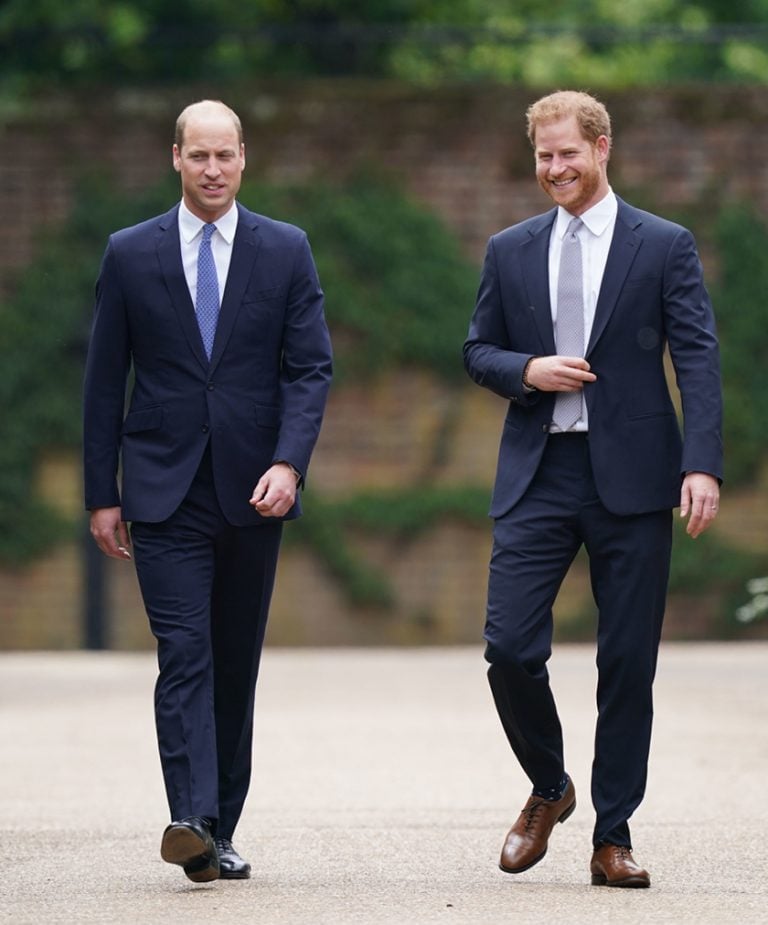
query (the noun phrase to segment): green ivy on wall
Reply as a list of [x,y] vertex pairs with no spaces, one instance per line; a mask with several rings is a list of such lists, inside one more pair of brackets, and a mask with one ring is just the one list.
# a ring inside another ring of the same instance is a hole
[[[250,208],[298,224],[308,231],[327,299],[327,311],[335,346],[336,386],[351,382],[362,388],[383,371],[417,366],[439,377],[445,389],[458,391],[465,382],[460,353],[477,285],[478,269],[463,258],[456,239],[435,216],[382,176],[360,175],[342,186],[315,182],[284,189],[245,182],[239,199]],[[18,277],[10,298],[0,305],[0,406],[4,412],[0,445],[0,563],[7,566],[29,562],[76,528],[35,494],[36,464],[47,450],[78,447],[80,439],[80,388],[98,266],[109,232],[166,210],[178,197],[178,177],[173,175],[141,197],[120,195],[107,180],[89,177],[81,182],[67,227],[40,241],[36,260]],[[458,403],[448,401],[436,428],[426,470],[417,484],[388,492],[361,492],[339,500],[308,492],[305,517],[288,532],[287,542],[310,547],[355,605],[386,610],[398,604],[388,576],[365,558],[353,541],[356,535],[384,535],[407,540],[447,518],[484,525],[490,486],[441,486],[432,476],[450,451]],[[726,405],[725,432],[728,484],[748,481],[757,475],[768,445],[768,366],[768,327],[764,320],[768,289],[768,226],[747,206],[729,205],[722,208],[707,230],[721,270],[712,294],[721,333]],[[710,587],[713,574],[726,584],[758,566],[734,550],[724,556],[722,543],[705,536],[696,543],[675,543],[672,589]]]
[[[430,211],[410,200],[394,183],[380,177],[360,176],[341,187],[314,183],[292,188],[276,188],[245,182],[238,198],[252,209],[301,225],[309,233],[327,300],[327,312],[334,339],[336,382],[365,381],[386,370],[412,365],[427,369],[444,379],[447,389],[462,381],[461,348],[476,286],[477,271],[461,256],[456,239]],[[19,277],[11,298],[0,304],[0,403],[6,411],[0,450],[0,562],[10,565],[26,562],[45,551],[57,539],[72,532],[72,526],[34,494],[36,462],[46,450],[79,446],[81,380],[99,261],[110,232],[166,210],[178,199],[178,178],[174,175],[140,198],[119,195],[107,180],[87,176],[80,184],[68,226],[40,242],[37,259]],[[454,420],[449,409],[436,433],[444,442]]]
[[383,371],[406,366],[424,367],[448,381],[463,381],[461,349],[476,291],[479,271],[462,256],[456,237],[428,210],[406,197],[394,183],[372,174],[360,174],[341,188],[315,183],[292,188],[267,188],[245,183],[239,199],[255,210],[297,224],[308,232],[326,297],[328,317],[334,340],[336,385],[352,378],[361,382]]
[[311,492],[304,502],[306,516],[286,534],[287,543],[297,542],[308,546],[340,584],[350,602],[356,606],[390,609],[396,605],[396,595],[386,574],[367,561],[355,550],[350,538],[358,532],[365,535],[394,539],[403,544],[410,543],[440,523],[451,520],[478,526],[486,525],[489,491],[487,486],[420,486],[410,488],[360,492],[347,499],[328,501]]
[[725,409],[724,438],[726,449],[726,476],[729,484],[747,483],[759,475],[768,455],[768,306],[768,225],[750,206],[734,203],[722,209],[716,217],[712,230],[713,242],[720,259],[719,278],[713,294],[722,348],[722,371]]
[[47,449],[79,445],[81,379],[91,313],[94,283],[108,231],[117,224],[129,224],[140,219],[142,209],[152,203],[116,196],[107,181],[92,177],[83,183],[66,228],[39,241],[37,258],[17,279],[12,296],[0,305],[0,405],[3,409],[2,438],[0,442],[0,563],[15,564],[26,562],[45,551],[56,540],[72,532],[72,525],[35,495],[36,464]]

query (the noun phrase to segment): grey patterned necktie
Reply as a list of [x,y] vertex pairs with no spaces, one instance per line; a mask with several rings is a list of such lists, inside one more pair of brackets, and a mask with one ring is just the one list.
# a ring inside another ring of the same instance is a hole
[[211,237],[216,229],[215,224],[208,223],[203,226],[203,232],[198,253],[196,302],[196,315],[206,354],[209,360],[211,355],[220,306],[219,297],[218,279],[211,244]]
[[[581,246],[577,232],[582,224],[581,218],[573,218],[568,225],[562,244],[557,293],[556,346],[558,355],[584,357],[584,340],[583,272]],[[570,429],[581,417],[583,392],[557,393],[552,421],[563,431]]]

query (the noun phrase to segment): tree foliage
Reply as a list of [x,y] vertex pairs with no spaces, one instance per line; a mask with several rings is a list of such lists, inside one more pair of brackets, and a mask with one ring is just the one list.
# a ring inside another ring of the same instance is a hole
[[768,81],[768,0],[560,0],[544,5],[532,0],[503,5],[496,0],[271,0],[244,4],[236,0],[143,0],[32,0],[7,0],[0,10],[0,86],[7,101],[31,90],[89,82],[220,80],[260,77],[323,75],[382,76],[418,80],[493,78],[535,85],[563,83],[613,87],[691,79]]

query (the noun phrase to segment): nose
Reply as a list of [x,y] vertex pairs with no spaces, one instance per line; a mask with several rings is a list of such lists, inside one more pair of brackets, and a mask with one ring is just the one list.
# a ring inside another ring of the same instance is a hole
[[566,168],[566,164],[564,160],[556,155],[552,159],[550,163],[550,173],[552,174],[559,175],[563,173]]
[[217,175],[219,171],[219,165],[215,156],[211,156],[208,160],[206,164],[205,171],[207,175]]

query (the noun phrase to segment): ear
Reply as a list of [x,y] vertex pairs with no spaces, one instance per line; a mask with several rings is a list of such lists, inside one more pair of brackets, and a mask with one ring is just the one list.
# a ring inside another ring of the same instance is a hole
[[598,155],[598,159],[601,164],[607,163],[610,153],[610,142],[606,135],[600,135],[594,144]]
[[181,158],[180,151],[177,144],[174,144],[172,149],[173,165],[175,171],[180,173],[181,167]]

